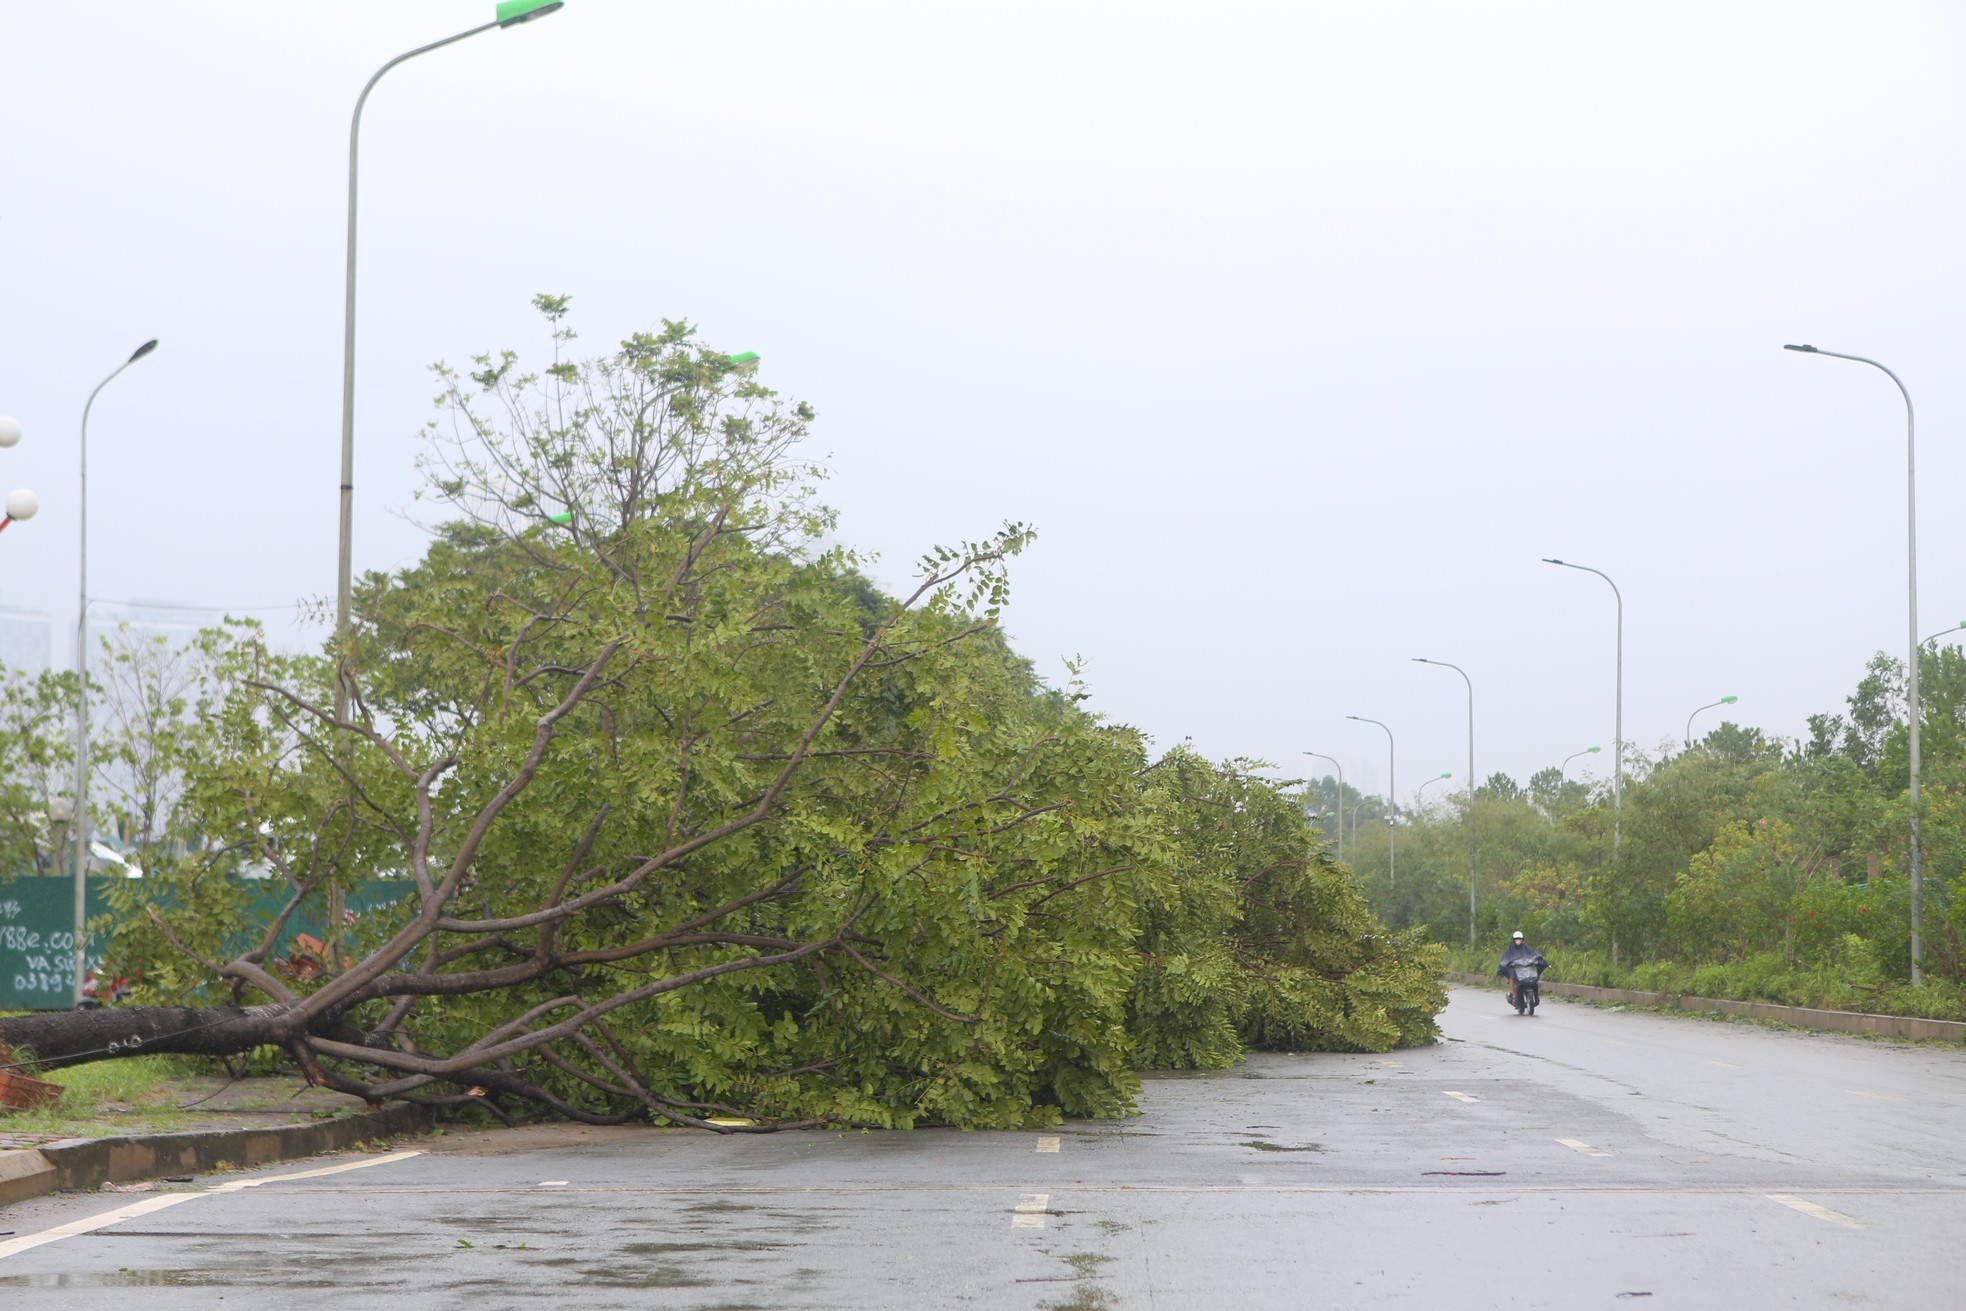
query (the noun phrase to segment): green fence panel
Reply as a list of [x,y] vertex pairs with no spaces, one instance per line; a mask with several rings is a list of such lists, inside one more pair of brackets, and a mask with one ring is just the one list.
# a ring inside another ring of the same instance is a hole
[[[73,880],[59,877],[22,876],[0,884],[0,1010],[68,1010],[73,999]],[[283,882],[255,879],[246,883],[251,893],[247,920],[241,929],[239,950],[254,942],[286,903],[289,891]],[[406,880],[368,880],[348,890],[345,906],[356,916],[398,900],[412,889]],[[324,937],[324,908],[311,906],[297,913],[284,927],[275,951],[284,953],[297,933]],[[117,877],[89,877],[86,909],[91,923],[109,912],[107,889],[125,881]],[[99,946],[86,942],[88,969],[100,966]],[[161,898],[153,905],[166,914],[170,906]]]

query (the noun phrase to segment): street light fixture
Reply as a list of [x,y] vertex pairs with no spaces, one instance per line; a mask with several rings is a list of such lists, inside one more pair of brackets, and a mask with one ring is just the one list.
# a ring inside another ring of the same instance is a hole
[[1476,946],[1476,885],[1477,851],[1475,805],[1474,721],[1474,702],[1471,678],[1458,665],[1426,658],[1413,658],[1414,662],[1451,669],[1462,677],[1467,689],[1468,711],[1468,794],[1467,817],[1469,852],[1469,915],[1470,947]]
[[1602,750],[1600,746],[1591,746],[1580,751],[1573,753],[1565,758],[1560,769],[1560,781],[1567,782],[1567,769],[1569,762],[1583,755],[1598,753]]
[[337,722],[345,721],[347,712],[352,604],[352,501],[353,475],[359,152],[359,138],[363,108],[372,90],[383,75],[401,63],[495,28],[507,28],[532,21],[563,8],[564,0],[501,0],[492,21],[403,53],[384,64],[365,84],[355,104],[350,129],[346,246],[338,571],[336,626],[335,714]]
[[1704,705],[1694,710],[1689,716],[1687,723],[1685,739],[1685,747],[1690,750],[1691,744],[1691,728],[1693,720],[1698,714],[1706,710],[1736,703],[1739,698],[1734,695],[1725,695],[1715,702]]
[[1426,787],[1451,778],[1451,772],[1445,772],[1423,782],[1416,791],[1416,811],[1419,807]]
[[79,542],[79,575],[76,653],[77,696],[74,818],[77,830],[74,844],[73,967],[73,1003],[79,1007],[84,1000],[86,905],[86,878],[90,833],[88,808],[89,766],[89,716],[86,619],[88,607],[87,566],[87,436],[89,415],[97,395],[124,370],[156,349],[159,341],[152,339],[142,344],[91,392],[85,405],[80,428],[80,476],[78,502]]
[[1923,647],[1934,642],[1940,638],[1950,636],[1959,635],[1966,632],[1966,620],[1962,620],[1958,625],[1946,628],[1926,637],[1920,641],[1919,646]]
[[1820,349],[1809,344],[1786,344],[1784,350],[1865,363],[1884,373],[1897,387],[1905,404],[1906,428],[1908,633],[1910,644],[1907,693],[1908,708],[1910,939],[1910,982],[1917,987],[1922,981],[1922,858],[1920,836],[1921,707],[1919,673],[1920,662],[1917,611],[1917,569],[1915,415],[1908,389],[1896,373],[1875,359]]
[[1392,730],[1381,721],[1353,715],[1346,715],[1347,720],[1375,724],[1387,734],[1389,749],[1389,775],[1387,796],[1390,812],[1388,817],[1389,849],[1389,887],[1396,886],[1396,822],[1398,810],[1396,784],[1396,751]]
[[1337,773],[1338,782],[1337,811],[1338,824],[1337,831],[1337,861],[1343,864],[1343,819],[1345,786],[1342,765],[1337,759],[1320,753],[1304,751],[1305,756],[1330,761]]

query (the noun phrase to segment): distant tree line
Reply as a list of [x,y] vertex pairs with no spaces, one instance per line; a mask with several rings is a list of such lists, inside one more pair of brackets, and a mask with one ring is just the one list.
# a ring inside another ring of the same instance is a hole
[[[1474,791],[1478,960],[1520,926],[1559,961],[1559,975],[1796,1002],[1950,1015],[1966,1012],[1961,945],[1966,907],[1966,654],[1943,647],[1924,651],[1921,665],[1925,988],[1909,989],[1908,760],[1904,662],[1879,653],[1839,712],[1810,717],[1807,738],[1784,742],[1727,721],[1695,743],[1649,754],[1627,751],[1618,852],[1612,855],[1613,808],[1609,781],[1565,780],[1556,766],[1539,771],[1524,785],[1494,774]],[[1466,793],[1399,816],[1396,879],[1389,878],[1385,822],[1346,828],[1347,854],[1375,910],[1393,927],[1418,928],[1461,950],[1469,939]],[[1300,803],[1314,816],[1336,812],[1335,780],[1326,778],[1303,789]]]

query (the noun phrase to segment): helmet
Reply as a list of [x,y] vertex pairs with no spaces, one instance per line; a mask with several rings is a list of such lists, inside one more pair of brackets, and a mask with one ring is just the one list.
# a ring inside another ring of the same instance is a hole
[[1518,929],[1512,934],[1512,939],[1519,941],[1524,939],[1524,935],[1522,931]]

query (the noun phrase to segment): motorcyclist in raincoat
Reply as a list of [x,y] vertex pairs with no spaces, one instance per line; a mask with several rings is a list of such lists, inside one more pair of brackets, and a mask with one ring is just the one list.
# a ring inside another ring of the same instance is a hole
[[1505,951],[1496,972],[1498,977],[1503,977],[1509,981],[1508,998],[1511,1007],[1515,1004],[1515,979],[1513,967],[1519,964],[1534,966],[1538,980],[1548,964],[1543,956],[1527,945],[1522,931],[1517,929],[1512,936],[1512,943]]

